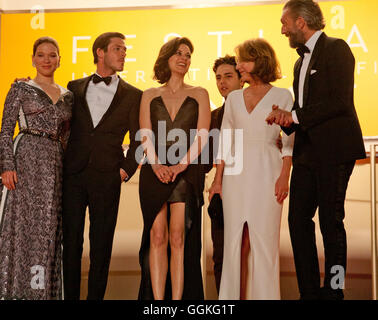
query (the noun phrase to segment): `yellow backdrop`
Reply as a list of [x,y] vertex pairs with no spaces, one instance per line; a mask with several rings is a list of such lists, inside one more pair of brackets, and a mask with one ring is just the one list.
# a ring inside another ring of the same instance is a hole
[[[232,54],[235,46],[246,39],[260,36],[268,40],[276,50],[283,72],[283,78],[274,84],[278,86],[290,88],[292,83],[292,69],[297,56],[296,52],[289,47],[287,38],[280,34],[281,25],[280,20],[283,4],[210,8],[114,11],[94,12],[24,13],[2,14],[1,19],[0,77],[0,102],[2,106],[11,83],[16,77],[29,76],[34,77],[35,72],[31,65],[32,44],[38,37],[48,35],[54,37],[59,42],[62,58],[61,65],[56,74],[56,81],[65,87],[69,80],[79,78],[92,73],[95,69],[92,56],[91,47],[94,40],[99,34],[109,31],[118,31],[125,34],[128,47],[126,69],[119,75],[130,83],[142,89],[159,85],[152,80],[152,69],[159,50],[165,39],[175,35],[187,36],[192,40],[194,47],[191,69],[188,75],[187,83],[203,86],[208,89],[213,107],[221,105],[222,100],[216,88],[212,66],[214,61],[219,55]],[[378,0],[353,0],[324,2],[320,2],[327,24],[325,31],[328,35],[343,38],[350,44],[356,59],[355,87],[355,102],[364,136],[378,136],[378,123],[377,70],[378,44],[377,40],[378,23],[376,17],[378,10]]]

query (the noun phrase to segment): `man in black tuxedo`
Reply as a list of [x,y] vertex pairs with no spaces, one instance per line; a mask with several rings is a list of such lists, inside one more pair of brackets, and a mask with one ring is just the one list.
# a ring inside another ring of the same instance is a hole
[[[223,259],[224,236],[223,213],[221,205],[221,199],[213,198],[208,209],[211,220],[211,234],[213,245],[213,251],[214,273],[217,292],[219,293]],[[239,71],[236,68],[236,61],[234,56],[226,55],[215,60],[213,68],[215,74],[217,87],[219,92],[225,100],[227,98],[228,94],[234,90],[241,89],[243,85]],[[213,167],[213,160],[217,155],[218,137],[209,136],[209,164],[204,166],[207,174]],[[211,121],[210,130],[215,129],[220,130],[224,112],[224,102],[223,105],[211,112]]]
[[[139,166],[134,155],[139,143],[135,141],[135,135],[139,127],[139,108],[142,91],[128,84],[117,76],[116,72],[123,70],[126,54],[125,37],[122,33],[111,32],[100,35],[95,41],[92,49],[97,70],[95,75],[69,82],[68,89],[74,93],[74,103],[72,111],[71,132],[64,159],[63,214],[63,257],[64,299],[80,299],[81,262],[83,246],[83,236],[86,208],[89,208],[90,229],[89,233],[90,247],[90,264],[87,299],[103,299],[105,293],[119,203],[121,182],[129,179]],[[124,136],[129,131],[130,144],[126,158],[123,153],[122,144]]]
[[[281,32],[289,38],[290,47],[296,48],[300,56],[294,67],[294,84],[295,102],[291,113],[275,108],[266,120],[270,124],[275,123],[281,125],[287,134],[295,132],[295,140],[293,154],[293,168],[290,185],[289,226],[301,299],[343,299],[343,282],[346,269],[347,251],[346,236],[343,221],[345,215],[344,204],[347,185],[356,160],[366,157],[361,131],[353,100],[355,59],[346,41],[326,36],[321,30],[325,27],[323,16],[318,4],[311,0],[290,0],[285,4],[281,20],[282,26]],[[324,286],[320,289],[320,278],[313,218],[318,207],[319,221],[323,239],[325,259],[325,271]]]

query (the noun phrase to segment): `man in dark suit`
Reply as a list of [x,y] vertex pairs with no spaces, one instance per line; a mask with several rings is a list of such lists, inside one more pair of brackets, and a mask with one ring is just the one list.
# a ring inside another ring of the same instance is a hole
[[[220,282],[221,278],[223,257],[223,241],[224,237],[223,216],[223,211],[221,205],[221,198],[215,199],[210,202],[209,213],[211,220],[211,234],[213,246],[214,273],[217,291],[219,293]],[[236,68],[236,64],[235,57],[227,55],[215,60],[213,68],[216,78],[217,89],[224,99],[226,99],[229,93],[243,87],[240,74]],[[224,104],[211,112],[211,121],[210,130],[215,129],[220,130],[224,112]],[[218,136],[214,138],[210,135],[209,148],[210,161],[205,170],[207,173],[213,168],[213,160],[216,156],[218,144]]]
[[[87,299],[103,299],[105,293],[119,203],[121,182],[130,179],[139,165],[134,155],[139,143],[135,141],[135,135],[139,127],[139,108],[142,91],[128,84],[118,77],[116,72],[123,70],[126,54],[125,37],[121,33],[111,32],[100,35],[95,41],[92,48],[97,71],[92,76],[69,82],[68,89],[74,93],[74,103],[72,113],[71,132],[64,160],[63,213],[63,257],[64,295],[65,299],[80,299],[81,262],[83,245],[83,236],[86,208],[89,207],[90,228],[89,232],[90,248],[90,264]],[[123,153],[122,144],[124,136],[129,131],[130,144],[126,158]]]
[[[293,168],[290,185],[289,226],[301,299],[343,299],[343,285],[346,268],[347,248],[345,231],[343,221],[345,215],[344,204],[347,185],[356,160],[366,156],[360,127],[353,101],[355,59],[346,41],[326,36],[321,30],[325,27],[323,16],[318,4],[311,0],[290,0],[285,4],[281,20],[282,26],[281,32],[289,38],[290,47],[296,48],[300,56],[294,67],[294,84],[295,102],[291,113],[276,108],[267,118],[267,122],[281,125],[287,134],[295,132],[295,140],[293,154]],[[320,278],[313,217],[317,208],[323,241],[325,258],[325,275],[323,287],[320,289]]]

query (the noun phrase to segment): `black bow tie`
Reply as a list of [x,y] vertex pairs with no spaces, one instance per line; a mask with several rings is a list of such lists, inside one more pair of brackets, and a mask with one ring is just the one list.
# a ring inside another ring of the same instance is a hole
[[302,44],[302,45],[299,46],[296,50],[299,55],[303,58],[305,53],[309,53],[311,52],[309,48],[306,46]]
[[111,83],[112,79],[112,77],[111,76],[105,77],[104,78],[99,76],[100,75],[94,74],[93,79],[93,83],[96,84],[102,81],[104,81],[106,85],[109,85]]

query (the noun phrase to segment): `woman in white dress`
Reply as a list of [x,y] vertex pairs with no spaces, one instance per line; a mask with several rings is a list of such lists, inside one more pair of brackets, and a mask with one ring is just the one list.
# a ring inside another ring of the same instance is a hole
[[[293,104],[292,94],[286,89],[273,87],[270,83],[280,78],[280,68],[274,51],[265,39],[251,39],[236,47],[237,67],[244,81],[249,84],[248,88],[232,91],[226,100],[224,117],[222,122],[219,152],[217,157],[220,161],[210,192],[210,200],[214,193],[220,193],[223,199],[224,219],[224,256],[219,299],[280,299],[279,258],[280,224],[283,201],[288,195],[293,143],[293,134],[289,137],[282,133],[283,148],[281,152],[276,146],[276,139],[281,130],[278,125],[270,126],[264,120],[275,106],[290,111]],[[250,253],[247,260],[248,266],[241,265],[241,255],[250,244]]]

